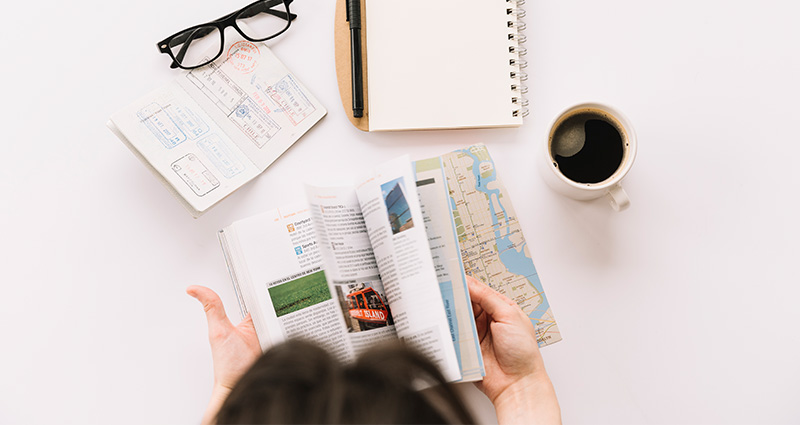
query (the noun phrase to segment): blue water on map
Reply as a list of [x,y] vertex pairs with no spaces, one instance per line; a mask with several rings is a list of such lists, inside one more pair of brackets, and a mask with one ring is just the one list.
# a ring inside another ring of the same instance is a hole
[[[492,221],[495,231],[495,237],[500,259],[503,264],[509,272],[526,277],[534,287],[538,293],[543,294],[543,289],[534,265],[531,258],[524,254],[524,243],[519,250],[514,248],[507,231],[505,236],[501,236],[500,228],[494,206],[495,202],[500,206],[504,217],[508,217],[504,206],[499,197],[500,193],[499,189],[489,189],[487,185],[497,179],[494,163],[490,160],[492,167],[491,176],[484,178],[481,174],[479,165],[481,160],[468,149],[461,151],[473,159],[472,171],[476,182],[476,189],[488,196]],[[542,302],[528,316],[533,319],[540,319],[549,308],[549,304],[543,295]]]

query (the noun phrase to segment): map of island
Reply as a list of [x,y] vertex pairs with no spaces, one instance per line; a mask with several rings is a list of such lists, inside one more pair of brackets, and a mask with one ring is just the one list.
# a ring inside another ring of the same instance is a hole
[[450,197],[451,207],[464,268],[467,274],[479,279],[516,302],[534,323],[539,345],[544,346],[560,341],[561,336],[532,260],[518,220],[505,189],[498,179],[494,164],[485,145],[476,145],[452,152],[441,157]]

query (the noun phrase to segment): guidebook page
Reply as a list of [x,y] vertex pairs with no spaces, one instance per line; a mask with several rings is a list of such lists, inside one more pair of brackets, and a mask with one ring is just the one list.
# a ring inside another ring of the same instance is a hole
[[439,157],[414,162],[417,189],[433,261],[446,312],[451,334],[462,375],[462,381],[474,381],[481,380],[485,373],[470,299],[453,220],[450,213],[446,182]]
[[276,209],[238,222],[223,230],[223,244],[238,248],[236,255],[245,264],[235,269],[250,271],[238,286],[253,318],[262,348],[266,349],[270,346],[291,338],[307,339],[318,343],[341,359],[352,359],[352,352],[345,337],[347,332],[336,300],[328,287],[309,210],[307,206],[295,206]]
[[447,320],[415,186],[416,181],[408,157],[403,157],[378,166],[372,175],[362,180],[356,190],[377,265],[393,310],[398,336],[424,353],[438,364],[444,375],[450,381],[460,380],[461,376]]
[[306,191],[322,258],[328,281],[335,298],[340,306],[352,347],[356,354],[379,342],[396,337],[392,308],[387,298],[387,293],[381,280],[356,193],[352,187],[318,187],[307,185]]

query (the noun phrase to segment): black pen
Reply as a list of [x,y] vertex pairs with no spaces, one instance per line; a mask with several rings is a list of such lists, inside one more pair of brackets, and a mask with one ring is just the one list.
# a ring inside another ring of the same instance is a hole
[[362,57],[361,32],[361,5],[360,0],[346,0],[347,14],[347,21],[349,22],[351,46],[351,68],[352,100],[353,116],[359,118],[363,116],[364,103],[363,92]]

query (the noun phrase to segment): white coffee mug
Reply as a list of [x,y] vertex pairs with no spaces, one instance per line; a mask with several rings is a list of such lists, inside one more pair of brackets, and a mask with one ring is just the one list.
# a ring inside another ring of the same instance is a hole
[[[550,187],[559,193],[577,200],[589,200],[607,196],[610,204],[615,211],[621,211],[629,207],[630,200],[620,183],[630,169],[635,159],[637,147],[637,138],[633,127],[629,119],[617,109],[601,103],[587,102],[570,107],[561,112],[549,125],[547,134],[542,144],[543,148],[543,158],[540,169],[545,180]],[[552,148],[553,135],[557,126],[565,119],[576,114],[580,110],[595,110],[600,111],[611,117],[619,123],[625,133],[622,137],[623,147],[623,156],[620,164],[614,173],[604,180],[597,183],[582,183],[574,181],[564,175],[558,167]]]

